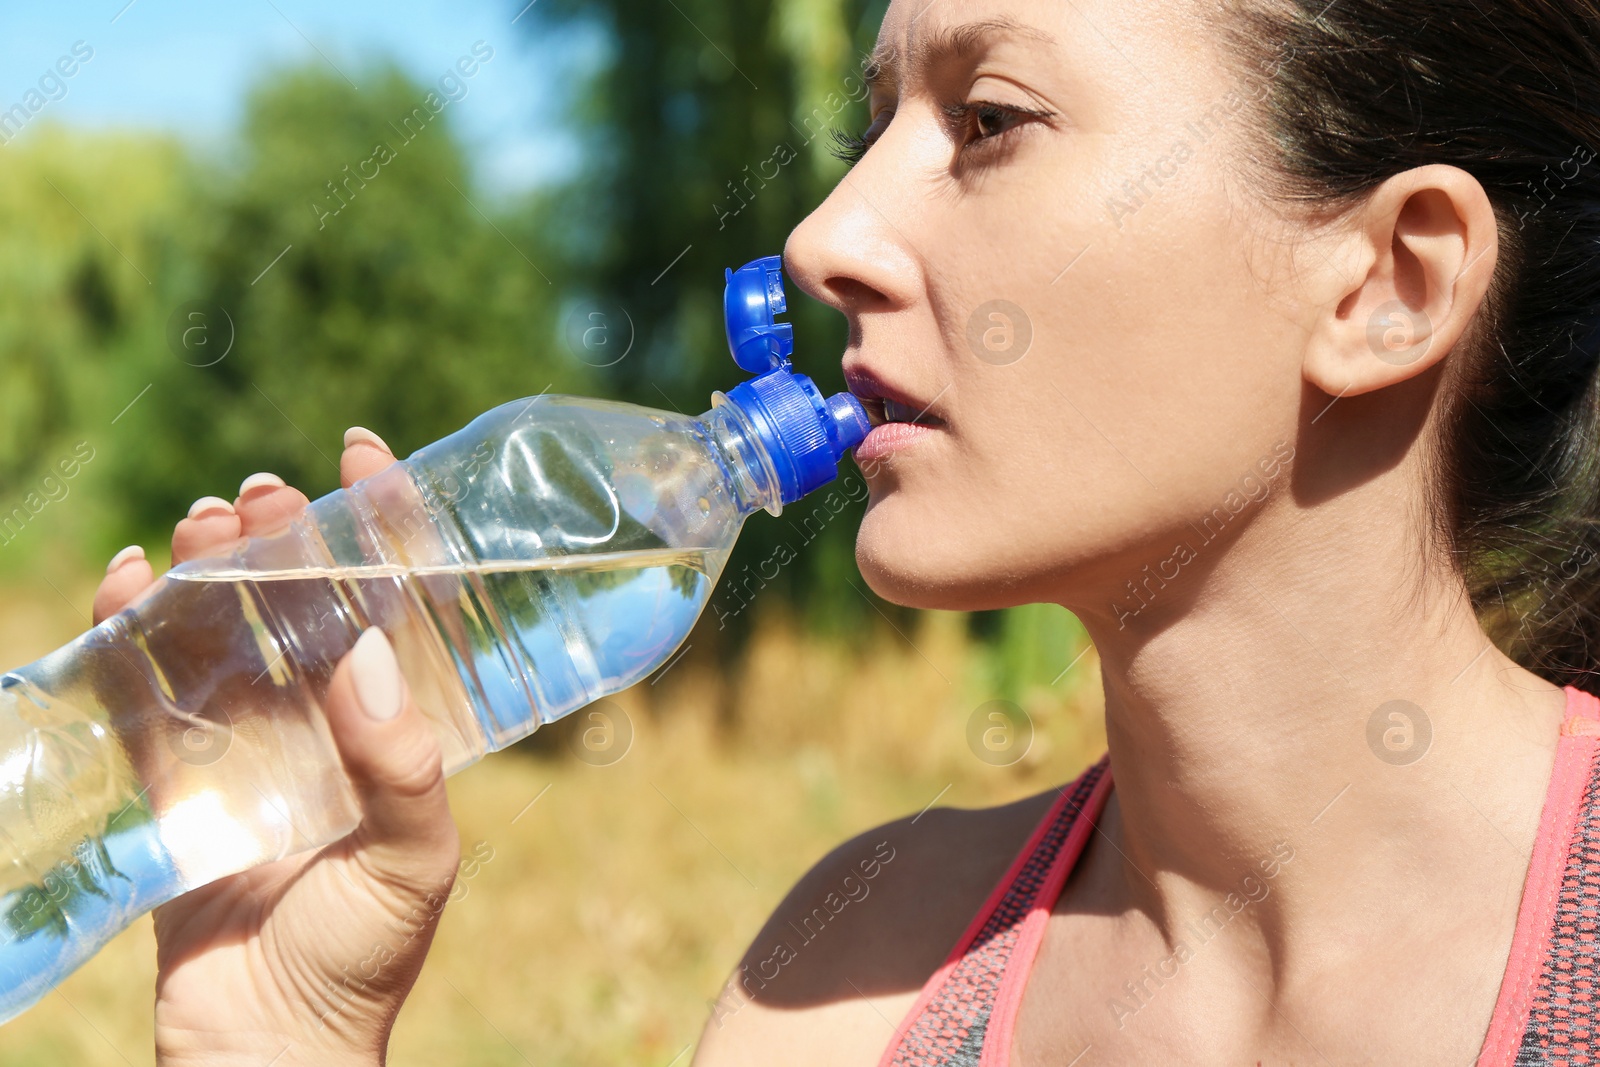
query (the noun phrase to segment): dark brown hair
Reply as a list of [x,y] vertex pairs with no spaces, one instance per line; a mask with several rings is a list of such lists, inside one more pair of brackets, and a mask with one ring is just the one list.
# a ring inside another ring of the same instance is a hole
[[1254,177],[1272,195],[1316,213],[1351,207],[1383,181],[1412,167],[1440,163],[1458,166],[1478,179],[1496,212],[1500,254],[1485,302],[1456,352],[1443,396],[1432,515],[1440,541],[1457,562],[1489,636],[1520,665],[1559,685],[1600,686],[1600,408],[1596,368],[1600,347],[1600,9],[1597,0],[1220,0],[1227,54],[1257,73],[1270,72],[1253,97],[1269,151]]

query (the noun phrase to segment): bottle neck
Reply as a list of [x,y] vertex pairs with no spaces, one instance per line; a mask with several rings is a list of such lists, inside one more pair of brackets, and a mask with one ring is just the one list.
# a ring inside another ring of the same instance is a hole
[[782,506],[780,483],[770,455],[744,412],[719,392],[713,395],[714,407],[699,418],[706,428],[712,447],[730,474],[730,483],[742,514],[749,514],[762,507],[774,515],[780,514]]

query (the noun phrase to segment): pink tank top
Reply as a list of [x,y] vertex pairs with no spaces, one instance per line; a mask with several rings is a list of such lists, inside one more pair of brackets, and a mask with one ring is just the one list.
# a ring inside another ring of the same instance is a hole
[[[1491,1024],[1476,1067],[1514,1067],[1600,1064],[1600,989],[1600,760],[1600,699],[1566,686],[1567,711],[1521,903],[1511,951]],[[880,1061],[880,1067],[1009,1067],[1016,1013],[1049,916],[1112,790],[1108,757],[1104,757],[1060,794],[938,970],[928,980]]]

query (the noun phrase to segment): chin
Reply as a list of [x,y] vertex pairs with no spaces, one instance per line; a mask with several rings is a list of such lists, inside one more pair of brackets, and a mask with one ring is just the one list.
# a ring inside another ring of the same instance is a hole
[[972,612],[1002,609],[1037,602],[1063,603],[1068,591],[1082,580],[1084,565],[1090,561],[1061,544],[1036,544],[1035,523],[1007,523],[1007,517],[982,509],[951,510],[948,497],[936,508],[914,508],[904,496],[874,494],[859,528],[855,552],[858,569],[869,587],[882,599],[910,608]]
[[870,510],[860,529],[856,545],[856,562],[863,578],[876,595],[895,604],[918,609],[961,611],[987,610],[1022,603],[1027,597],[1019,595],[1006,596],[1011,584],[1006,575],[973,567],[976,560],[992,559],[994,546],[979,546],[970,550],[952,538],[930,537],[926,525],[917,523],[915,528],[875,520]]

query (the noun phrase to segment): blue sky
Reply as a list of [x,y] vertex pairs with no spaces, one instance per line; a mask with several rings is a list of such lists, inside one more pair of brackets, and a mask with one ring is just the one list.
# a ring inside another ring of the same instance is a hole
[[314,61],[337,67],[359,85],[363,58],[389,54],[420,81],[433,82],[478,40],[489,42],[496,55],[470,83],[470,95],[451,109],[484,187],[507,196],[564,174],[576,161],[572,142],[560,132],[565,115],[561,66],[594,51],[533,41],[519,0],[135,0],[46,0],[0,6],[0,111],[17,102],[76,41],[88,42],[95,57],[67,82],[67,94],[39,114],[73,126],[161,129],[175,132],[203,147],[222,141],[237,119],[245,92],[262,69],[285,63]]

